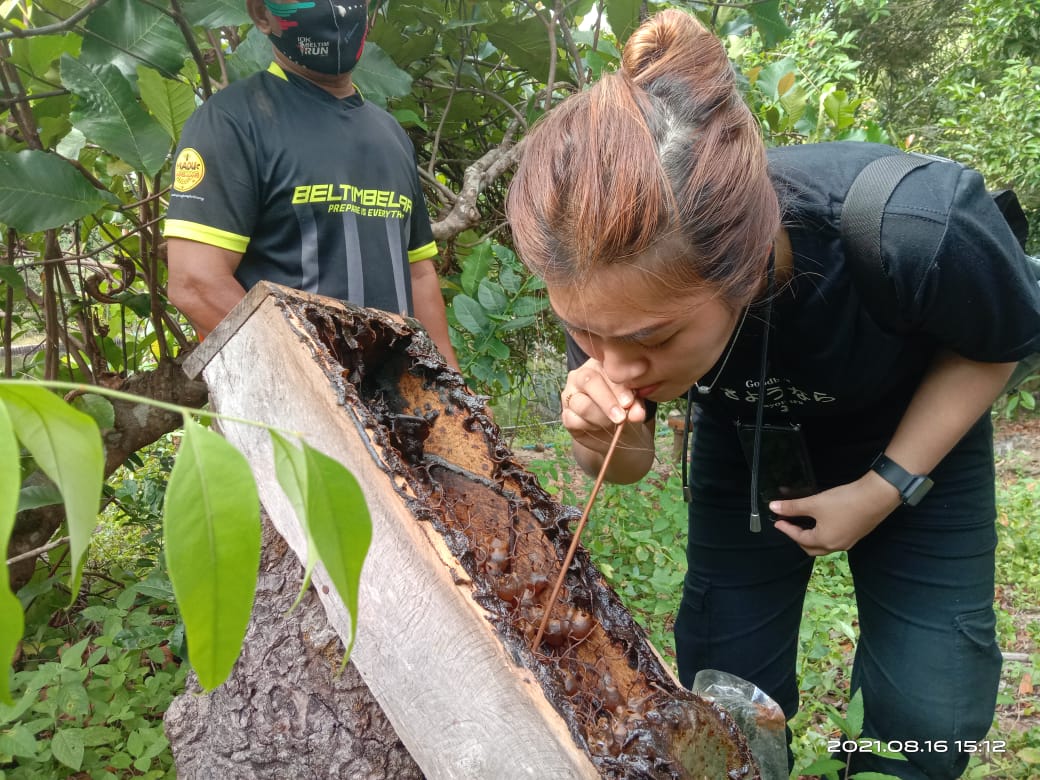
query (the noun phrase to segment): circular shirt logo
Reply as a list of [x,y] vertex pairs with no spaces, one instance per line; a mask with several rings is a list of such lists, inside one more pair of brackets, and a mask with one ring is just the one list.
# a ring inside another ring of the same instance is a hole
[[189,191],[201,183],[205,175],[205,164],[200,154],[194,149],[189,147],[182,150],[178,156],[175,165],[174,189],[181,192]]

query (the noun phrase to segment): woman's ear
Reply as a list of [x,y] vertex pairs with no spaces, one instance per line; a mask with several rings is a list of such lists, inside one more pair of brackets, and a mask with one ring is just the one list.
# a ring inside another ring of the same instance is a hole
[[272,32],[274,27],[270,13],[265,4],[264,0],[247,0],[247,10],[257,30],[266,35]]

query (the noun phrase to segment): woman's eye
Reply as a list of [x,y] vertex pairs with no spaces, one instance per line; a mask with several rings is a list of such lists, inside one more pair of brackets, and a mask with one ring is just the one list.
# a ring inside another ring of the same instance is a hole
[[643,349],[650,351],[665,347],[674,337],[675,333],[661,340],[651,343],[638,343],[638,346]]

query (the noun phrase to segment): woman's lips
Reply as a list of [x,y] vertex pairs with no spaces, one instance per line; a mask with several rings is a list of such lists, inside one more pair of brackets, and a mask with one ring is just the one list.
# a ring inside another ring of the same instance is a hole
[[642,387],[634,390],[636,396],[641,399],[645,399],[655,392],[661,387],[661,382],[656,384]]

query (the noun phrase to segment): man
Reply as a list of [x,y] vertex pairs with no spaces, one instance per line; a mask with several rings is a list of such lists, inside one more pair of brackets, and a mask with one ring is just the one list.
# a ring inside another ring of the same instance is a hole
[[274,61],[268,70],[231,85],[208,100],[186,123],[177,156],[165,232],[168,241],[169,297],[204,338],[257,281],[265,280],[391,312],[411,314],[422,323],[450,365],[457,369],[433,258],[437,253],[416,168],[414,147],[390,114],[364,100],[354,87],[351,73],[361,55],[368,28],[365,0],[318,0],[314,2],[246,1],[256,28],[272,40]]

